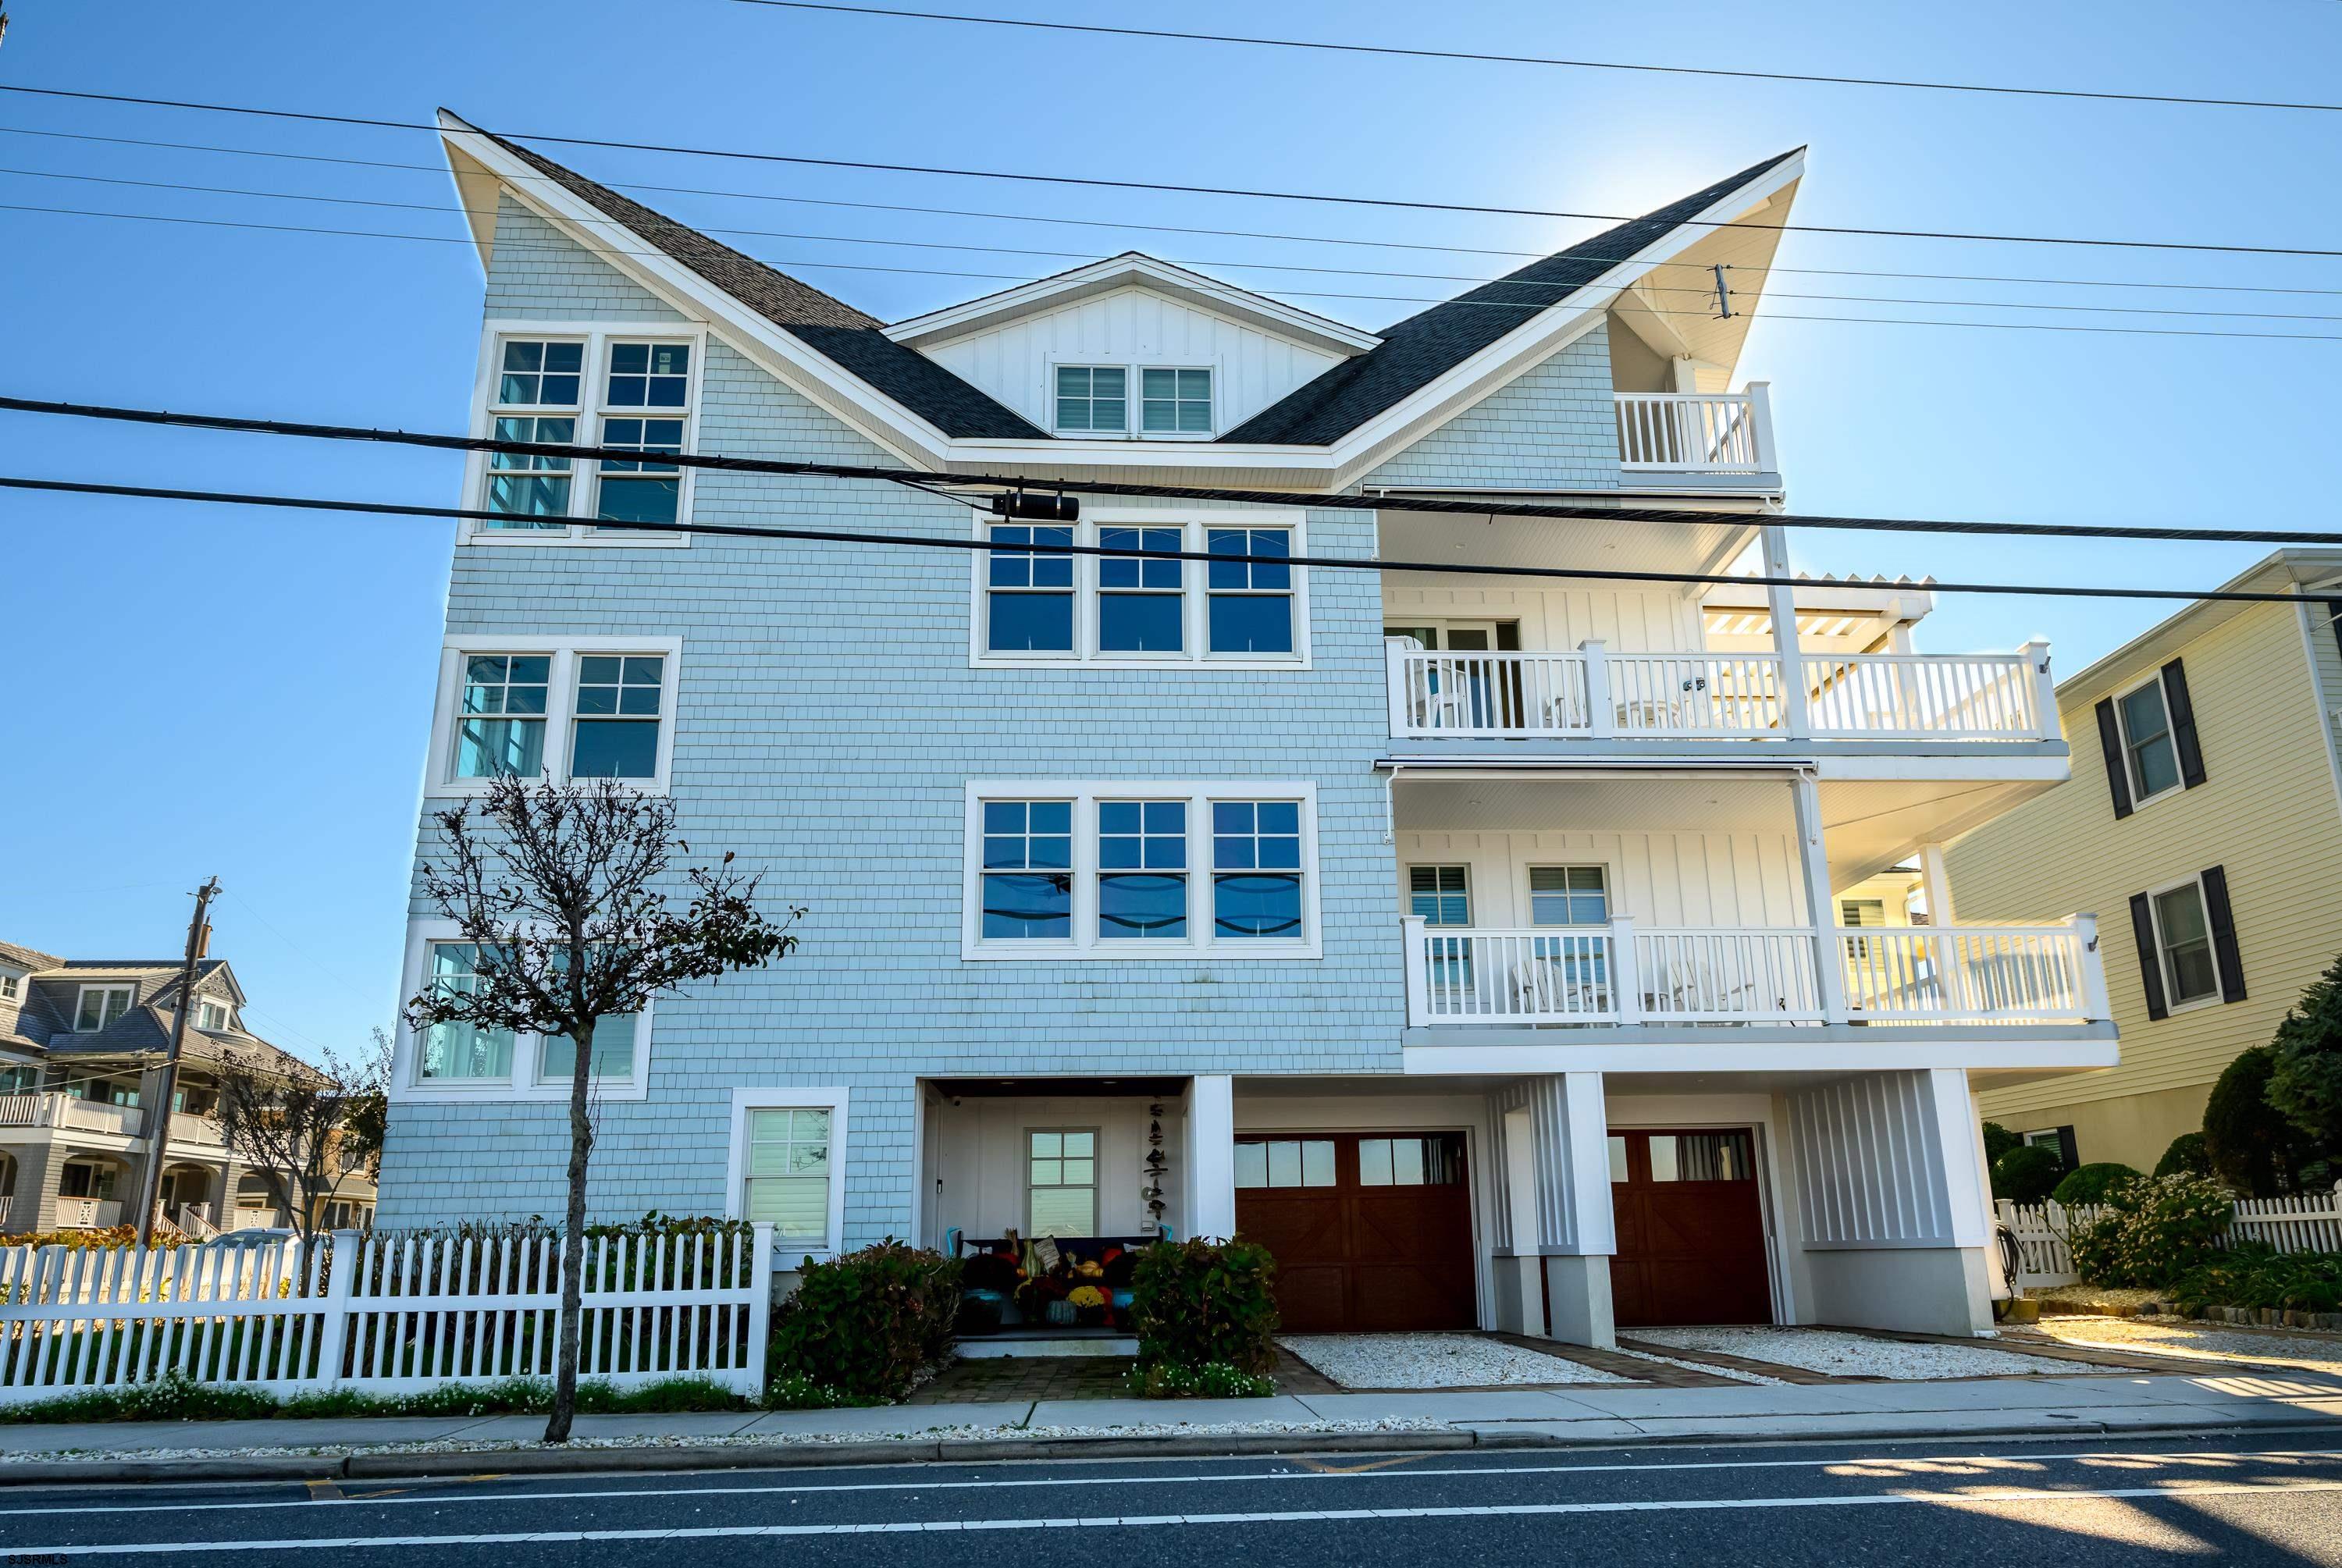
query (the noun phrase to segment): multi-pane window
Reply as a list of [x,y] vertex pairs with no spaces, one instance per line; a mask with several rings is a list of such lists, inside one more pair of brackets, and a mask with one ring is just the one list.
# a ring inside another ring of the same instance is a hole
[[28,1064],[0,1065],[0,1095],[11,1095],[38,1092],[44,1074],[39,1066]]
[[128,984],[112,985],[85,985],[79,993],[75,1027],[77,1033],[93,1033],[100,1031],[128,1011],[134,998],[134,987]]
[[770,1223],[776,1239],[794,1246],[822,1248],[835,1240],[828,1234],[833,1161],[832,1113],[825,1108],[752,1109],[746,1113],[746,1142],[741,1213],[747,1221]]
[[570,768],[571,777],[650,778],[656,774],[665,660],[657,655],[579,654],[578,658]]
[[1186,940],[1188,934],[1186,864],[1187,802],[1175,801],[1106,801],[1098,804],[1098,934],[1101,940]]
[[1141,428],[1145,434],[1208,434],[1212,429],[1212,372],[1208,369],[1169,369],[1147,368],[1141,371]]
[[[625,1083],[634,1078],[639,1014],[616,1014],[596,1019],[590,1074],[596,1080]],[[550,1035],[539,1041],[538,1075],[541,1082],[567,1084],[573,1080],[575,1065],[575,1042],[565,1035]]]
[[1235,1185],[1238,1188],[1331,1187],[1336,1185],[1335,1144],[1331,1140],[1261,1140],[1238,1142],[1235,1146]]
[[1212,555],[1241,557],[1207,563],[1207,604],[1208,649],[1214,654],[1290,654],[1295,649],[1290,530],[1277,528],[1215,528],[1208,530],[1207,549]]
[[1597,865],[1531,867],[1530,874],[1531,921],[1534,925],[1606,925],[1609,919],[1605,869]]
[[[424,1081],[501,1081],[510,1079],[515,1035],[510,1031],[454,1022],[433,1024],[423,1032],[417,1076]],[[478,988],[478,947],[469,944],[438,943],[429,945],[427,984],[435,990],[450,994],[468,994]]]
[[1096,1133],[1093,1130],[1035,1130],[1027,1133],[1028,1186],[1030,1233],[1035,1236],[1087,1237],[1096,1235]]
[[1422,1136],[1361,1139],[1358,1144],[1359,1183],[1363,1186],[1407,1186],[1456,1184],[1462,1180],[1462,1139],[1453,1134]]
[[1055,428],[1060,431],[1124,433],[1127,426],[1126,397],[1128,372],[1122,366],[1058,365],[1056,371],[1055,406]]
[[232,1013],[230,1005],[226,1002],[205,997],[199,1001],[196,1022],[197,1028],[208,1032],[225,1031],[230,1027]]
[[[994,653],[1070,653],[1074,650],[1075,558],[1070,554],[1024,549],[997,549],[987,552],[986,647]],[[1002,525],[990,529],[990,539],[1000,544],[1071,546],[1074,532],[1070,527]]]
[[674,523],[679,518],[682,473],[675,464],[656,461],[656,454],[677,454],[683,451],[684,422],[679,418],[607,417],[603,421],[601,445],[644,454],[640,459],[603,459],[596,517],[600,522]]
[[2180,785],[2181,773],[2163,684],[2158,677],[2121,696],[2117,704],[2127,764],[2134,800],[2143,801]]
[[[1184,561],[1106,555],[1098,558],[1098,646],[1102,652],[1177,653],[1184,649]],[[1173,528],[1100,527],[1097,541],[1104,549],[1173,553],[1182,550],[1182,529]]]
[[1212,804],[1215,931],[1221,937],[1243,939],[1298,940],[1303,936],[1301,848],[1298,803],[1291,801],[1216,801]]
[[20,1000],[23,975],[14,972],[0,971],[0,1002],[15,1002]]
[[1056,801],[992,801],[983,804],[982,936],[986,939],[1064,939],[1071,935],[1073,874],[1072,802]]
[[2156,932],[2169,1003],[2174,1005],[2218,995],[2220,988],[2210,928],[2200,883],[2193,881],[2155,895],[2152,901]]
[[682,409],[687,405],[691,347],[682,344],[615,343],[609,345],[609,370],[605,404],[611,408]]
[[1416,865],[1409,868],[1409,913],[1434,926],[1469,926],[1468,868],[1462,865]]
[[[508,338],[502,343],[494,404],[493,435],[498,441],[575,445],[586,346],[583,343]],[[566,531],[567,523],[545,520],[565,518],[572,507],[574,460],[560,456],[493,453],[488,455],[486,509],[501,516],[485,525],[493,529]],[[519,410],[570,411],[531,414]]]
[[541,654],[470,654],[464,656],[453,773],[458,779],[482,779],[507,774],[531,778],[543,771],[551,657]]

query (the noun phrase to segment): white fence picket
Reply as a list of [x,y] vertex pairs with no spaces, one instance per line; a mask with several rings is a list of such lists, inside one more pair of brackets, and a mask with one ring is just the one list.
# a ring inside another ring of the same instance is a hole
[[[522,1376],[550,1377],[555,1364],[562,1273],[557,1238],[412,1236],[338,1232],[327,1242],[275,1241],[262,1248],[173,1247],[129,1248],[0,1247],[0,1404],[152,1382],[172,1372],[205,1381],[285,1393],[338,1387],[386,1394]],[[746,1394],[762,1390],[773,1260],[771,1228],[759,1223],[749,1233],[706,1238],[593,1238],[582,1283],[581,1373],[626,1387],[674,1376],[702,1376]]]
[[[2235,1200],[2231,1221],[2218,1243],[2225,1248],[2246,1243],[2263,1243],[2280,1253],[2342,1252],[2342,1183],[2333,1190],[2278,1198]],[[1995,1205],[1998,1220],[2016,1238],[2020,1263],[2013,1283],[2022,1289],[2044,1289],[2078,1282],[2068,1245],[2068,1238],[2108,1212],[2103,1205],[2065,1207],[2051,1201],[2026,1206],[1997,1199]]]

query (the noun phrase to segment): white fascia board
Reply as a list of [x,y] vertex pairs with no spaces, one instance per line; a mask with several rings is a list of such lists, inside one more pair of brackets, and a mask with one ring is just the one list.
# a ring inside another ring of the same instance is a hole
[[[2078,700],[2093,699],[2139,677],[2142,664],[2158,665],[2187,644],[2252,606],[2249,602],[2212,601],[2187,604],[2057,685],[2061,708]],[[2218,586],[2220,592],[2282,592],[2288,584],[2304,588],[2327,580],[2342,570],[2342,551],[2287,548],[2276,551]]]
[[1059,307],[1073,301],[1134,285],[1192,301],[1205,309],[1238,318],[1266,332],[1292,338],[1324,351],[1349,357],[1379,345],[1379,336],[1140,254],[1126,254],[895,324],[885,329],[890,339],[926,349],[991,329],[1013,319]]
[[[618,220],[612,218],[443,110],[440,127],[452,165],[458,152],[496,175],[520,201],[599,259],[694,318],[725,325],[728,340],[764,368],[901,461],[919,466],[942,468],[952,442],[940,429],[857,378],[654,246]],[[609,243],[615,235],[633,241],[633,246],[615,254]]]

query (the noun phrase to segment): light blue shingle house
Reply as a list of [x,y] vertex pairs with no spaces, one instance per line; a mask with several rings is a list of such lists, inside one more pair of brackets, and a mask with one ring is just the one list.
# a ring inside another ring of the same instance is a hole
[[[1920,589],[1788,577],[1767,389],[1730,385],[1804,162],[1785,155],[1374,334],[1147,256],[1127,254],[890,326],[515,145],[446,117],[443,135],[487,274],[474,420],[479,434],[623,449],[637,458],[475,458],[465,504],[498,514],[456,541],[425,795],[438,808],[500,769],[623,777],[674,796],[694,844],[735,851],[808,915],[792,958],[656,1005],[603,1064],[593,1207],[753,1213],[811,1253],[906,1235],[936,1246],[1022,1234],[1252,1233],[1275,1246],[1294,1327],[1506,1326],[1602,1344],[1617,1325],[1725,1318],[1965,1330],[1986,1322],[1992,1267],[1971,1086],[2104,1065],[2115,1056],[2088,918],[1968,932],[1949,924],[1940,843],[2066,775],[2045,651],[1937,659],[1910,652]],[[558,1054],[534,1041],[445,1031],[403,1039],[381,1213],[388,1223],[557,1212],[565,1142]],[[1273,490],[1289,502],[1083,497],[1077,522],[1004,521],[974,474]],[[1910,856],[1925,865],[1932,924],[1847,929],[1833,894]],[[924,470],[932,487],[661,465],[675,452]],[[688,530],[692,524],[894,533],[1002,550],[758,540]],[[405,983],[462,984],[466,954],[417,906]],[[1404,509],[1456,498],[1576,506],[1564,520]],[[1634,571],[1748,576],[1761,561],[1778,583],[1627,581]]]

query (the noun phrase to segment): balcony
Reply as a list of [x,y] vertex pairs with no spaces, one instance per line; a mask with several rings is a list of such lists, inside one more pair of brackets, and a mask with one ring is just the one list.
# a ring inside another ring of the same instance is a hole
[[75,1129],[135,1136],[144,1124],[140,1109],[81,1099],[60,1092],[0,1095],[0,1127],[52,1127]]
[[1771,491],[1780,487],[1767,383],[1751,383],[1741,394],[1614,393],[1622,484],[1676,487],[1687,483],[1703,487]]
[[76,1197],[61,1197],[57,1200],[55,1223],[58,1228],[106,1228],[121,1223],[124,1205],[120,1201]]
[[1600,641],[1582,642],[1575,652],[1430,652],[1408,636],[1386,639],[1390,727],[1393,738],[1458,740],[1651,740],[2054,742],[2062,739],[2046,643],[2005,654],[1616,654]]
[[1621,918],[1602,926],[1502,930],[1436,928],[1414,916],[1404,922],[1409,1025],[1416,1028],[1453,1025],[1840,1024],[1912,1025],[2098,1023],[2110,1018],[2095,918],[2079,914],[2052,925],[1878,928],[1656,928]]

